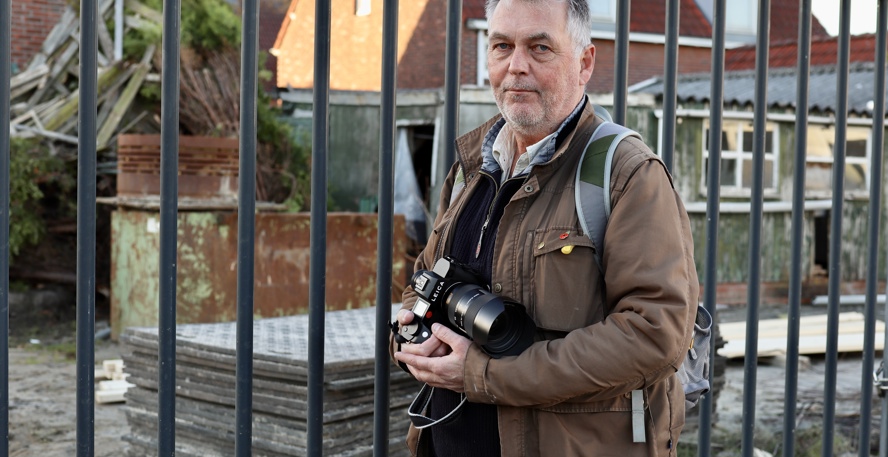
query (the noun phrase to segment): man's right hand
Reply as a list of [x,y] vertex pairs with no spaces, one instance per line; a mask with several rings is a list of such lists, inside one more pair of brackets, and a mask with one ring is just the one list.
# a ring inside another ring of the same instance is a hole
[[[407,344],[400,346],[403,352],[408,345],[410,348],[409,353],[426,357],[440,357],[448,355],[451,351],[451,347],[440,341],[434,334],[421,344]],[[409,309],[400,309],[397,314],[397,321],[401,327],[408,325],[413,321],[415,314]]]

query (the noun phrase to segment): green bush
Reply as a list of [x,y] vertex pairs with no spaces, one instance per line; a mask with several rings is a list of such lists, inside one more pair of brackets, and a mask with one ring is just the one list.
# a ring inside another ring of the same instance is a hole
[[24,246],[38,244],[44,232],[44,224],[43,220],[44,206],[41,201],[45,195],[40,186],[53,183],[68,189],[73,186],[73,179],[65,173],[65,163],[50,153],[38,140],[32,139],[11,138],[10,174],[10,256],[15,257]]

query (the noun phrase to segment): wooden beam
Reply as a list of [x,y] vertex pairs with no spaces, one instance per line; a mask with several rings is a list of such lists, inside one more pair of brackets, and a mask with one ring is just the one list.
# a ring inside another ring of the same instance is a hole
[[115,132],[120,122],[135,98],[146,76],[150,70],[151,63],[155,50],[155,45],[150,45],[124,90],[99,131],[97,139],[97,147],[99,150],[104,149]]

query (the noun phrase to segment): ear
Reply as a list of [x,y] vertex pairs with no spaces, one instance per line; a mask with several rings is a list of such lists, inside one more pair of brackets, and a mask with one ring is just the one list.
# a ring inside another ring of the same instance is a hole
[[579,79],[580,85],[585,86],[591,78],[594,69],[595,59],[595,47],[593,44],[589,44],[580,52],[580,68]]

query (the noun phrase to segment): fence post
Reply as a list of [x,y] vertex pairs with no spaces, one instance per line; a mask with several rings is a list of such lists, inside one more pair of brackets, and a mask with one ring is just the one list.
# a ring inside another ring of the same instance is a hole
[[158,455],[163,457],[175,455],[176,344],[176,307],[178,182],[179,100],[180,64],[180,28],[181,0],[163,0],[163,29],[161,126],[160,229],[159,277],[158,364]]
[[447,0],[446,38],[445,61],[445,109],[443,124],[443,146],[444,170],[448,169],[455,161],[455,154],[454,145],[458,132],[458,113],[460,101],[460,94],[459,90],[460,82],[460,44],[462,21],[462,0]]
[[98,6],[96,0],[81,0],[79,113],[78,132],[77,241],[76,293],[77,323],[77,455],[81,457],[93,456],[94,452],[94,398],[95,278],[96,215],[97,109],[97,61],[98,45],[97,32]]
[[240,134],[237,271],[236,402],[236,426],[235,447],[237,457],[247,457],[251,455],[252,442],[253,336],[255,236],[257,118],[258,66],[258,0],[244,0],[243,4],[242,19],[241,79],[240,94]]
[[822,456],[831,456],[833,452],[838,352],[839,303],[841,292],[841,238],[844,186],[846,143],[847,136],[848,80],[850,45],[850,0],[841,0],[840,31],[838,45],[837,85],[836,90],[837,98],[833,169],[832,174],[832,200],[829,248],[828,287],[828,309],[827,338],[825,366]]
[[664,66],[664,78],[663,121],[663,136],[661,142],[662,150],[660,155],[667,169],[672,173],[673,169],[675,142],[677,93],[677,75],[678,53],[679,47],[678,43],[680,19],[680,0],[668,0],[665,30],[666,36]]
[[[707,187],[707,201],[706,258],[704,278],[704,305],[713,318],[713,322],[717,322],[717,274],[718,252],[718,230],[720,211],[720,177],[722,122],[724,107],[725,26],[726,8],[725,0],[713,0],[712,81],[710,99],[709,155]],[[713,404],[713,394],[704,396],[700,405],[700,412],[698,436],[698,457],[708,457],[711,452],[711,440]],[[712,338],[710,352],[710,379],[714,379],[714,362],[716,355],[716,338]]]
[[864,342],[861,385],[861,410],[860,431],[858,448],[860,457],[869,456],[872,415],[872,386],[869,378],[874,362],[876,289],[877,285],[879,248],[879,231],[881,208],[882,176],[886,78],[886,28],[888,28],[888,13],[885,9],[885,1],[879,1],[875,58],[876,79],[874,83],[874,97],[872,146],[871,155],[868,226],[868,243],[865,314]]
[[312,146],[310,251],[309,324],[309,353],[307,437],[307,448],[309,457],[321,457],[323,450],[323,408],[325,296],[327,219],[326,197],[329,136],[330,48],[331,16],[331,0],[317,0],[316,2]]
[[377,272],[375,364],[374,409],[374,457],[384,457],[388,455],[390,401],[389,388],[391,362],[388,353],[390,332],[392,288],[392,261],[394,202],[394,160],[396,147],[395,136],[395,111],[396,105],[398,0],[385,0],[383,14],[382,87],[381,110],[380,156],[377,242]]
[[614,99],[613,116],[614,122],[621,125],[625,125],[626,121],[628,82],[628,61],[630,22],[631,0],[621,0],[617,2],[616,20],[615,55]]
[[9,254],[10,162],[10,119],[11,87],[10,83],[11,73],[11,0],[0,0],[0,114],[0,162],[0,457],[7,457],[9,448],[8,423],[9,397],[8,381],[9,367],[8,361],[9,347]]
[[800,308],[801,298],[802,266],[801,259],[804,236],[804,212],[806,169],[808,117],[808,102],[810,38],[811,32],[811,0],[802,0],[799,13],[799,42],[797,72],[796,117],[795,131],[796,145],[794,163],[793,195],[791,236],[792,240],[788,305],[789,311],[787,326],[786,367],[785,381],[783,455],[789,457],[794,456],[794,443],[796,424],[796,406],[798,378]]
[[770,18],[770,0],[759,0],[756,52],[756,69],[754,129],[753,136],[753,172],[750,221],[749,252],[749,273],[747,303],[746,344],[744,371],[743,429],[741,450],[743,457],[752,457],[754,451],[755,399],[755,390],[757,371],[758,308],[761,300],[760,293],[761,271],[760,262],[763,204],[763,176],[767,114],[767,92]]

